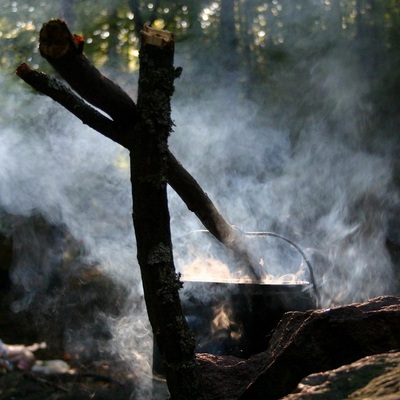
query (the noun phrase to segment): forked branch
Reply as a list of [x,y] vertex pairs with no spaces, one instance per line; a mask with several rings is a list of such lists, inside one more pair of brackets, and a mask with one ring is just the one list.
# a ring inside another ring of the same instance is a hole
[[[123,89],[101,73],[90,61],[83,52],[83,38],[71,34],[65,22],[60,20],[53,20],[43,25],[40,35],[40,52],[76,93],[71,90],[61,81],[34,70],[24,63],[17,68],[17,75],[35,89],[50,97],[68,110],[86,124],[117,143],[132,151],[132,138],[138,118],[137,105]],[[257,281],[261,275],[242,241],[241,234],[232,227],[220,213],[213,203],[195,179],[179,162],[168,149],[167,156],[167,181],[182,199],[190,210],[194,212],[208,231],[242,260],[249,276]],[[155,36],[153,28],[145,27],[143,38],[148,37],[161,43],[167,39],[161,30]],[[105,112],[111,119],[103,115],[87,103]],[[180,71],[176,68],[176,77]]]

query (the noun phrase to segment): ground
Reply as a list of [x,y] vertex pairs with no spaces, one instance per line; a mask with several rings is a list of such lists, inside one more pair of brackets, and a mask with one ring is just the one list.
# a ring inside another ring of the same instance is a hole
[[144,396],[143,392],[138,393],[134,382],[122,382],[111,379],[106,376],[88,373],[84,374],[65,374],[45,375],[29,372],[14,371],[7,373],[0,374],[0,399],[3,400],[111,400],[122,400],[149,399],[160,400],[168,398],[164,382],[154,381],[153,389],[154,391],[151,395],[148,391]]

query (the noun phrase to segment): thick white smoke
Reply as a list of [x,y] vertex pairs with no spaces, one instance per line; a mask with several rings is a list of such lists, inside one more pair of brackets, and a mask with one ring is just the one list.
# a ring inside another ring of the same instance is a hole
[[[392,293],[395,288],[392,263],[386,246],[387,232],[391,213],[398,201],[398,194],[394,188],[392,179],[393,157],[393,142],[387,137],[366,135],[367,129],[373,110],[365,95],[370,88],[354,55],[342,48],[333,48],[329,53],[311,62],[307,70],[307,89],[286,108],[279,109],[279,114],[265,92],[266,104],[272,105],[262,110],[256,102],[238,97],[234,82],[228,88],[216,86],[210,91],[205,91],[192,102],[187,101],[183,92],[174,109],[176,131],[171,139],[171,146],[183,163],[194,174],[228,220],[244,231],[274,231],[285,235],[299,244],[315,262],[315,270],[322,295],[323,305],[360,301],[379,295]],[[196,219],[187,219],[187,211],[172,193],[172,203],[183,208],[174,216],[177,220],[173,227],[176,236],[180,237],[185,232],[200,228]],[[282,87],[295,92],[293,78],[282,71],[277,74],[282,80]],[[307,102],[314,105],[315,110],[306,117],[300,114],[296,120],[291,118]],[[289,134],[297,130],[296,141]]]

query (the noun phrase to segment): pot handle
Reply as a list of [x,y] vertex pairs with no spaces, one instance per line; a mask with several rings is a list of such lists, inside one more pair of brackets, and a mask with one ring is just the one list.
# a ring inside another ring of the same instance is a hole
[[301,248],[301,247],[294,242],[288,238],[280,234],[273,232],[241,232],[245,235],[250,237],[253,236],[264,237],[268,236],[275,237],[282,240],[287,242],[297,250],[302,257],[306,264],[309,270],[310,278],[311,282],[315,295],[317,308],[319,308],[320,301],[320,297],[318,289],[316,283],[313,269],[310,261],[305,253]]

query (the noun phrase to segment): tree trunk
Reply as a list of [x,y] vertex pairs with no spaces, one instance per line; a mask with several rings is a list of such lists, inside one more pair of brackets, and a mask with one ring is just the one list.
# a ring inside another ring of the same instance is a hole
[[166,187],[169,153],[167,141],[172,125],[170,117],[170,101],[174,88],[173,83],[179,71],[173,68],[174,43],[172,35],[149,28],[143,35],[144,39],[140,55],[141,68],[139,83],[139,96],[137,105],[114,83],[99,73],[83,55],[81,46],[82,38],[70,35],[64,22],[56,20],[45,26],[41,33],[40,51],[84,98],[108,113],[114,121],[99,113],[78,97],[61,82],[33,70],[24,63],[17,70],[17,74],[34,87],[58,101],[84,121],[106,133],[108,137],[123,143],[131,152],[131,176],[133,196],[133,217],[137,242],[138,260],[140,265],[148,315],[164,364],[169,390],[173,399],[202,399],[195,360],[195,340],[187,325],[181,306],[178,291],[182,284],[175,272],[173,260]]
[[237,72],[239,66],[236,31],[235,24],[235,11],[236,1],[232,0],[221,0],[221,9],[220,16],[221,20],[220,27],[220,46],[222,62],[222,65],[225,71],[230,72]]
[[139,0],[129,0],[128,4],[130,9],[134,16],[135,32],[137,38],[141,39],[141,30],[145,23],[151,26],[155,20],[157,16],[158,9],[160,5],[160,0],[156,0],[152,3],[153,5],[152,11],[148,19],[144,19],[143,16],[142,8],[139,3]]

